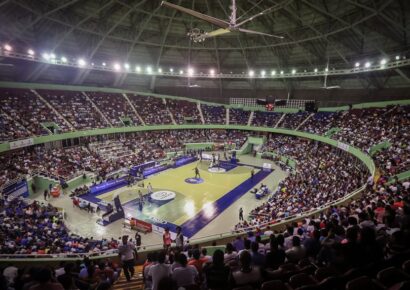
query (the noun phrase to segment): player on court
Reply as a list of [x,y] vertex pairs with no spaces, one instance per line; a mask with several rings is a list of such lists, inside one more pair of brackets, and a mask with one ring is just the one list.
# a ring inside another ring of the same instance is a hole
[[196,178],[201,178],[200,175],[198,167],[196,167],[194,168],[195,174],[195,178],[198,179]]

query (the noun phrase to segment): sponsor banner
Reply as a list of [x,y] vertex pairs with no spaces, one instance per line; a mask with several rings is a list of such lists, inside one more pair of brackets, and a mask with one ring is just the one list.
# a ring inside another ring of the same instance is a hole
[[11,142],[9,142],[10,148],[11,149],[15,149],[29,146],[34,145],[34,139],[32,138],[27,138],[29,139],[24,139]]
[[9,201],[19,197],[21,196],[25,198],[29,197],[29,192],[28,185],[26,180],[22,180],[6,187],[2,192],[3,196],[7,198]]
[[207,169],[209,170],[208,171],[212,173],[225,173],[226,171],[226,169],[225,168],[217,167],[211,167]]
[[155,165],[155,161],[149,161],[151,162],[146,162],[146,163],[135,166],[133,166],[130,170],[129,174],[135,177],[138,171],[139,170],[143,171],[143,170],[150,167],[154,167]]
[[337,146],[340,150],[341,149],[345,151],[348,151],[349,149],[349,145],[341,142],[338,142]]
[[137,230],[145,232],[152,232],[152,224],[146,222],[138,219],[134,219],[134,225]]
[[91,186],[90,191],[93,194],[98,195],[96,194],[101,194],[115,189],[126,185],[128,184],[127,180],[124,178],[119,178],[117,179],[108,181],[97,185]]
[[270,163],[263,163],[263,167],[262,165],[263,169],[270,170],[272,169],[272,164]]

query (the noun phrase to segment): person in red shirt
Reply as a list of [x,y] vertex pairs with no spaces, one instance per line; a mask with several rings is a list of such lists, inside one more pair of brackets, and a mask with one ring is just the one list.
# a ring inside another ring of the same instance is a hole
[[194,248],[192,256],[194,257],[190,260],[189,259],[188,265],[194,266],[197,270],[199,275],[200,280],[202,281],[202,276],[203,264],[206,263],[206,259],[202,258],[201,259],[201,255],[199,249],[195,249]]
[[165,228],[165,230],[163,236],[163,245],[165,250],[168,250],[170,247],[172,242],[171,235],[168,228]]

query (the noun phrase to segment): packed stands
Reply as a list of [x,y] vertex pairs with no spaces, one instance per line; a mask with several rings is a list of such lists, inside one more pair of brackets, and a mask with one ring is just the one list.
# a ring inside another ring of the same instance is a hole
[[229,119],[230,117],[229,123],[232,124],[243,125],[247,125],[251,112],[251,111],[240,109],[231,108],[230,110],[229,108]]
[[[28,90],[16,89],[0,89],[0,104],[1,110],[7,114],[16,124],[8,123],[10,126],[9,130],[20,132],[15,134],[18,135],[22,134],[21,127],[17,123],[24,127],[27,131],[31,133],[30,135],[47,135],[55,132],[51,132],[41,123],[54,122],[59,127],[62,132],[66,131],[69,129],[63,120],[50,109],[46,105],[42,100],[38,98],[35,94]],[[14,135],[14,133],[10,133],[9,134]]]
[[308,117],[309,113],[307,112],[300,112],[296,113],[291,113],[293,114],[288,113],[285,115],[278,127],[280,127],[288,129],[295,129]]
[[166,99],[167,106],[171,112],[173,116],[176,123],[178,124],[182,124],[189,123],[198,124],[202,123],[201,120],[197,106],[197,103],[190,101],[174,99]]
[[135,107],[137,111],[144,121],[146,125],[152,125],[169,124],[173,123],[169,112],[162,98],[153,97],[149,96],[135,95],[128,95],[131,101]]
[[319,135],[323,135],[327,132],[332,128],[334,127],[334,120],[339,118],[342,113],[338,112],[317,112],[309,119],[298,129],[301,131],[305,131],[310,133]]
[[201,104],[201,108],[204,118],[206,124],[226,124],[226,111],[225,107],[221,106],[210,106],[212,105]]
[[86,96],[80,92],[66,91],[58,91],[38,90],[39,94],[51,104],[68,122],[72,124],[74,128],[78,130],[93,129],[104,128],[109,126],[99,112],[92,106],[91,102],[87,100]]
[[30,136],[31,134],[29,131],[10,117],[3,112],[0,111],[0,142],[5,142],[5,141],[21,139]]
[[252,121],[252,126],[263,127],[275,127],[275,126],[282,116],[282,113],[272,112],[259,111],[255,111],[254,117]]
[[140,125],[140,121],[125,98],[120,94],[107,93],[95,92],[87,92],[87,94],[109,121],[113,126],[119,127],[124,126],[124,122],[120,119],[126,117],[130,118],[132,122],[130,125]]

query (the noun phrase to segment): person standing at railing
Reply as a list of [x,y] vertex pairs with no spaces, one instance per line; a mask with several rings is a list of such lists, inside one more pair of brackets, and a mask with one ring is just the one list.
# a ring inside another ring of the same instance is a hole
[[128,241],[128,236],[124,235],[122,238],[122,245],[119,246],[118,250],[121,262],[122,262],[122,266],[127,281],[130,281],[132,276],[133,276],[135,271],[134,268],[134,257],[135,245],[132,243]]

